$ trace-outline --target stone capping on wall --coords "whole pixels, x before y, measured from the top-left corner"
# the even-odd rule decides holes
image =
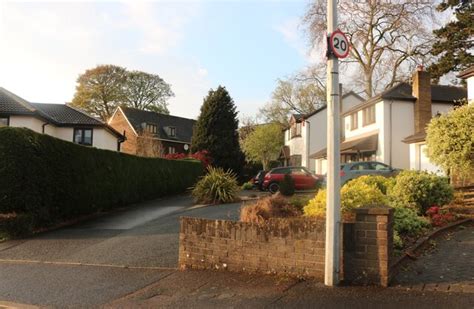
[[[302,277],[311,277],[323,281],[324,275],[325,241],[325,221],[306,218],[271,219],[262,224],[184,217],[180,217],[179,264],[180,269],[209,269],[280,274]],[[355,222],[342,224],[342,240],[341,278],[346,282],[362,284],[373,284],[387,286],[390,279],[389,268],[393,243],[393,210],[389,208],[365,208],[355,210],[356,217]]]

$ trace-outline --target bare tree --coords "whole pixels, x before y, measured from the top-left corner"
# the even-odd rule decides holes
[[[145,130],[142,131],[137,138],[137,155],[145,157],[164,157],[164,149],[161,142],[157,139],[155,135]]]
[[[363,86],[366,96],[371,97],[374,93],[392,86],[396,83],[406,78],[416,64],[424,64],[427,60],[432,42],[431,23],[434,19],[434,0],[417,1],[413,0],[368,0],[362,1],[338,0],[339,27],[347,36],[351,46],[350,57],[342,62],[346,64],[357,64],[355,72],[362,78],[359,86]],[[309,31],[313,47],[324,41],[326,34],[326,0],[315,0],[310,6],[303,20]]]
[[[259,110],[267,122],[277,122],[284,125],[287,125],[291,114],[306,114],[311,112],[325,104],[326,98],[325,93],[325,87],[319,74],[317,77],[316,71],[313,70],[308,72],[302,72],[295,76],[285,80],[279,79],[276,87],[272,94],[272,100]]]

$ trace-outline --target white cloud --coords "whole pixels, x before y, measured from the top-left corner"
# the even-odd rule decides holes
[[[77,3],[47,3],[43,4],[29,3],[1,2],[0,7],[0,85],[25,98],[34,102],[52,102],[61,103],[72,99],[75,89],[76,79],[82,72],[99,64],[109,63],[161,75],[171,85],[176,97],[170,101],[170,110],[175,114],[187,117],[196,117],[203,98],[209,88],[207,70],[200,65],[198,60],[176,52],[186,33],[186,25],[199,12],[197,3],[183,3],[176,5],[172,2],[159,2]]]
[[[321,62],[325,59],[324,48],[325,47],[323,43],[318,45],[312,48],[304,36],[303,30],[300,28],[301,18],[294,17],[284,21],[280,24],[273,28],[282,35],[284,40],[289,46],[297,51],[308,63],[312,64]]]

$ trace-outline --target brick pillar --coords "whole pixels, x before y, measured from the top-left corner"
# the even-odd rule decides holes
[[[385,287],[389,285],[390,277],[389,268],[392,256],[393,240],[393,209],[389,208],[361,208],[355,210],[356,216],[356,222],[347,225],[344,229],[344,249],[343,253],[344,261],[344,280],[352,283],[359,284],[380,285]]]

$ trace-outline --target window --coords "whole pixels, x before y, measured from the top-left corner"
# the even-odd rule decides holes
[[[6,117],[0,116],[0,127],[9,126],[9,117]]]
[[[296,123],[296,135],[299,136],[301,135],[301,123]]]
[[[292,174],[297,175],[306,175],[308,173],[305,169],[301,168],[293,168],[291,171]]]
[[[356,164],[350,168],[352,169],[350,170],[357,171],[369,170],[371,169],[368,163],[358,163],[360,164]]]
[[[75,128],[74,131],[74,137],[73,141],[74,143],[88,146],[92,146],[93,142],[93,129]]]
[[[356,130],[358,127],[358,114],[357,112],[350,115],[350,120],[351,130]]]
[[[175,147],[170,146],[169,148],[168,146],[168,153],[171,154],[175,154],[176,152],[176,151]]]
[[[375,107],[375,105],[373,105],[364,109],[363,110],[363,125],[366,126],[376,122]]]
[[[390,170],[390,167],[384,164],[380,163],[373,163],[372,165],[373,169],[378,170]]]
[[[174,127],[169,127],[169,136],[171,137],[175,137],[176,135],[176,128]]]
[[[157,133],[157,126],[152,124],[148,124],[147,122],[146,127],[146,131],[150,133],[155,134]]]
[[[290,138],[294,138],[295,137],[301,136],[301,123],[295,123],[291,125],[290,134]]]

